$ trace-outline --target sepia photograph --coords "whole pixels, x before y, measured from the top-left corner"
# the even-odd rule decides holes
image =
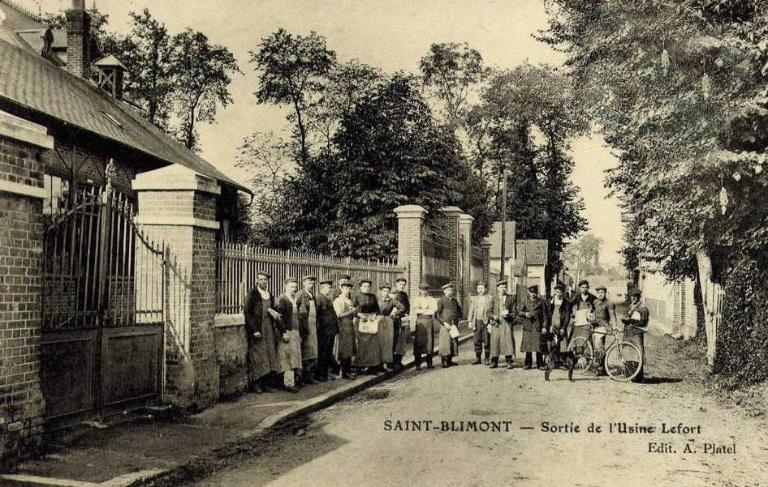
[[[618,486],[768,487],[768,0],[0,0],[0,486],[119,487]]]

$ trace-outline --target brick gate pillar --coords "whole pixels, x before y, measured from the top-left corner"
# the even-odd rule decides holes
[[[418,296],[419,286],[423,278],[423,247],[422,243],[424,218],[427,212],[423,207],[416,205],[404,205],[393,209],[398,219],[398,252],[397,259],[398,265],[409,269],[408,282],[408,293],[411,298]]]
[[[482,252],[482,278],[486,283],[489,287],[491,285],[490,281],[490,253],[491,243],[485,239],[480,243],[480,247]],[[490,287],[489,290],[490,293]]]
[[[0,330],[0,440],[0,453],[3,469],[38,451],[42,443],[44,404],[40,383],[43,222],[42,215],[44,193],[42,151],[53,149],[54,143],[44,127],[0,111]]]
[[[169,272],[167,293],[171,296],[166,314],[166,379],[164,400],[186,408],[203,408],[215,403],[219,395],[219,370],[214,343],[216,235],[220,223],[216,221],[216,202],[221,190],[216,181],[179,165],[174,165],[139,174],[133,182],[133,189],[137,192],[139,212],[136,221],[142,225],[142,230],[156,241],[164,241],[169,249],[171,260],[179,273]]]
[[[455,287],[456,298],[464,307],[463,297],[464,293],[463,278],[463,266],[464,254],[460,252],[460,235],[461,237],[459,222],[463,212],[460,208],[453,206],[441,208],[443,222],[450,248],[449,255],[447,256],[449,264],[449,277],[450,281]]]

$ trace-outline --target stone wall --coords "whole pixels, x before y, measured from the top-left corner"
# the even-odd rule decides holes
[[[41,296],[42,286],[41,264],[43,231],[42,224],[42,210],[43,184],[41,154],[43,150],[53,148],[53,142],[44,128],[0,111],[0,354],[0,454],[4,468],[38,451],[42,442],[44,403],[40,387]]]

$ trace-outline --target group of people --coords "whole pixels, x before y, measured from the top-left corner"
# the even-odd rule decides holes
[[[578,293],[570,299],[563,284],[557,284],[549,301],[539,296],[538,285],[528,286],[526,299],[518,305],[516,296],[507,293],[508,282],[504,280],[497,282],[495,295],[490,295],[484,282],[477,283],[477,295],[471,298],[468,319],[470,328],[474,333],[475,364],[484,363],[492,368],[498,368],[500,357],[504,357],[508,370],[513,368],[516,346],[513,328],[518,323],[522,328],[521,351],[525,355],[523,369],[530,369],[534,367],[545,370],[545,380],[549,380],[552,370],[560,364],[566,366],[572,379],[575,358],[568,344],[577,336],[590,340],[597,357],[605,351],[605,338],[617,325],[616,305],[608,299],[606,286],[596,287],[596,295],[591,293],[589,281],[583,280],[578,283]],[[640,302],[641,292],[635,288],[630,292],[631,304],[621,319],[624,327],[624,340],[633,342],[644,355],[644,332],[649,322],[649,310]],[[643,375],[642,367],[635,380],[642,381]]]
[[[406,291],[407,279],[397,278],[394,289],[385,283],[374,293],[371,279],[359,279],[356,291],[350,275],[340,275],[336,288],[332,279],[305,275],[301,282],[293,278],[285,279],[283,293],[276,298],[268,291],[270,274],[261,271],[257,276],[257,286],[247,294],[244,310],[248,349],[247,353],[250,387],[253,392],[263,392],[279,386],[296,393],[301,386],[335,379],[338,374],[344,379],[354,379],[358,373],[376,373],[401,369],[409,336],[413,333],[413,350],[416,368],[433,368],[434,347],[436,343],[443,368],[456,365],[452,360],[458,353],[459,325],[464,314],[451,282],[442,286],[443,296],[437,299],[429,295],[429,285],[422,284],[412,306]],[[617,320],[615,305],[608,300],[606,287],[597,287],[597,295],[591,294],[587,280],[579,282],[577,295],[569,300],[562,284],[556,285],[551,299],[542,298],[536,285],[528,287],[526,298],[519,304],[516,295],[508,293],[508,282],[501,279],[492,295],[484,282],[477,283],[477,295],[471,297],[466,321],[472,331],[476,359],[473,363],[498,368],[502,356],[507,368],[512,370],[517,349],[512,326],[522,325],[521,351],[525,354],[523,369],[544,369],[546,381],[558,363],[567,363],[572,357],[567,344],[576,336],[589,334],[589,326],[602,333],[610,332]],[[648,310],[640,302],[639,290],[632,294],[632,303],[622,321],[643,328],[648,325]],[[632,341],[643,351],[643,332],[629,326],[625,331],[625,339]],[[592,334],[593,345],[598,352],[604,348],[605,334]]]

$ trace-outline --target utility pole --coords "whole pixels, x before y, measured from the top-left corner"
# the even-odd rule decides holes
[[[507,174],[506,167],[503,167],[501,206],[501,261],[500,280],[505,279],[506,255],[506,225],[507,203]]]

